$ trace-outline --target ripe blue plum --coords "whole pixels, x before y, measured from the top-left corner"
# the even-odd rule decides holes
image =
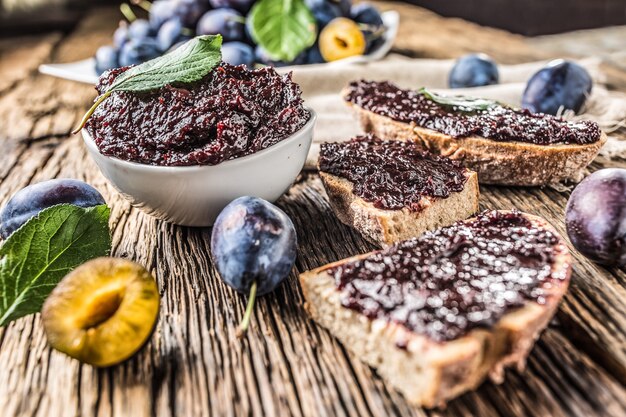
[[[197,25],[200,19],[210,8],[208,0],[171,0],[177,3],[175,14],[179,17],[184,27],[193,28]]]
[[[324,63],[325,61],[322,56],[319,48],[319,44],[317,43],[310,48],[309,49],[306,54],[306,63],[309,64],[317,64]]]
[[[223,44],[222,49],[222,59],[223,61],[232,65],[246,65],[249,69],[253,68],[255,60],[255,56],[254,51],[250,45],[242,42],[234,41],[236,42],[228,42]]]
[[[122,46],[127,42],[129,38],[129,34],[128,25],[125,21],[121,21],[113,36],[113,44],[117,49],[121,49]]]
[[[350,11],[352,6],[352,0],[330,0],[330,1],[338,6],[342,14],[342,16],[347,17],[350,15]]]
[[[334,2],[329,0],[305,0],[305,4],[311,11],[320,29],[324,27],[332,20],[338,17],[344,16],[338,2]]]
[[[380,13],[372,4],[368,3],[358,3],[360,4],[353,5],[350,10],[350,18],[356,22],[360,24],[370,25],[372,26],[379,27],[383,25],[383,21]]]
[[[550,63],[532,76],[528,82],[522,97],[522,107],[534,112],[557,115],[560,109],[572,110],[578,114],[592,89],[592,79],[586,70],[574,62],[562,60],[557,60]]]
[[[106,204],[101,194],[92,186],[79,180],[69,179],[54,179],[27,186],[14,194],[0,212],[0,235],[5,239],[30,219],[45,209],[60,204],[70,204],[86,208]]]
[[[497,84],[499,81],[499,72],[496,64],[489,56],[482,54],[469,54],[458,59],[455,63],[449,75],[449,84],[450,88],[462,88],[483,86]]]
[[[118,61],[119,51],[115,47],[108,45],[102,46],[97,50],[95,57],[95,69],[98,75],[100,75],[106,71],[115,68],[119,67],[119,59]]]
[[[123,46],[120,52],[119,60],[120,66],[125,66],[136,65],[157,57],[162,53],[155,38],[145,38],[143,39],[131,39]]]
[[[264,65],[275,67],[283,67],[291,65],[298,65],[305,64],[307,59],[307,50],[298,55],[294,60],[290,62],[273,60],[269,55],[267,51],[261,46],[257,45],[254,51],[256,63],[257,62]]]
[[[233,9],[225,8],[208,11],[201,17],[197,25],[196,31],[198,35],[212,35],[221,34],[225,42],[234,41],[241,41],[245,40],[245,30],[244,25],[245,19],[240,13]]]
[[[609,168],[597,171],[586,178],[575,188],[570,197],[567,205],[565,218],[568,235],[573,245],[583,254],[596,262],[608,265],[626,265],[626,169]]]
[[[215,9],[222,8],[231,8],[237,10],[242,13],[245,14],[250,10],[255,1],[256,0],[209,0],[210,5]]]
[[[382,36],[384,33],[384,24],[380,12],[372,5],[368,3],[359,3],[352,6],[350,12],[350,18],[358,23],[365,37],[367,43],[366,50],[368,52],[376,48],[382,41]]]
[[[149,17],[149,21],[153,29],[154,30],[158,30],[166,21],[170,20],[176,16],[177,1],[167,0],[157,0],[152,3],[150,8]]]
[[[245,196],[237,199],[227,205],[217,218],[213,228],[211,239],[211,254],[222,280],[237,291],[243,293],[248,293],[255,281],[258,295],[264,295],[274,290],[289,274],[294,264],[297,250],[297,239],[295,229],[291,220],[282,210],[263,199]]]
[[[129,24],[128,31],[128,38],[137,40],[147,38],[153,36],[155,32],[153,31],[152,27],[148,21],[144,19],[138,19]]]
[[[157,36],[157,40],[159,48],[164,52],[169,50],[174,44],[188,40],[192,37],[184,34],[184,30],[182,23],[179,19],[171,19],[163,24],[159,30]]]

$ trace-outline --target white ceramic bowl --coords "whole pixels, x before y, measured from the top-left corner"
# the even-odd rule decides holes
[[[101,154],[95,143],[85,128],[82,132],[83,138],[89,152],[103,174],[119,192],[123,195],[136,207],[157,218],[180,225],[191,226],[210,226],[223,208],[234,199],[243,196],[256,196],[272,202],[279,198],[290,186],[302,169],[312,141],[316,114],[309,109],[311,116],[306,125],[293,135],[270,147],[250,155],[209,166],[189,166],[181,167],[155,166],[125,161]]]

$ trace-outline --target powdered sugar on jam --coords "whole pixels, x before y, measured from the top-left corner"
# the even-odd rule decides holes
[[[416,333],[425,335],[436,341],[445,341],[458,338],[476,327],[489,327],[510,310],[525,305],[529,300],[544,304],[546,295],[545,290],[566,277],[554,275],[551,268],[555,255],[554,247],[561,239],[549,230],[536,227],[518,212],[504,212],[492,211],[481,214],[473,221],[463,222],[425,234],[419,238],[402,242],[385,250],[376,252],[363,259],[329,269],[340,291],[343,306],[357,311],[372,319],[384,319],[401,324]]]

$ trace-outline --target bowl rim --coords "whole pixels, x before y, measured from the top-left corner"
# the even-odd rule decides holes
[[[291,141],[294,140],[304,132],[313,129],[317,118],[317,113],[309,107],[304,106],[310,115],[309,120],[297,131],[281,140],[275,144],[259,151],[237,158],[223,161],[217,164],[211,165],[165,166],[167,165],[153,165],[136,162],[128,161],[115,157],[102,154],[91,136],[84,127],[81,131],[83,140],[87,147],[94,151],[104,158],[111,160],[120,165],[137,169],[143,169],[155,171],[185,171],[190,172],[210,169],[214,169],[225,166],[234,166],[238,164],[242,164],[285,146]]]

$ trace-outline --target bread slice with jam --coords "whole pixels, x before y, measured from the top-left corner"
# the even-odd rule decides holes
[[[478,173],[480,183],[522,186],[534,186],[581,180],[585,169],[597,155],[608,138],[595,122],[587,121],[567,121],[558,117],[511,108],[489,100],[440,96],[430,92],[403,90],[387,82],[356,81],[350,84],[343,92],[346,103],[355,111],[363,130],[385,138],[406,141],[413,141],[426,150],[461,161],[469,168]]]
[[[300,275],[306,310],[315,321],[329,330],[356,357],[376,369],[385,382],[403,394],[410,403],[430,408],[443,405],[449,400],[467,391],[477,388],[487,376],[497,383],[502,382],[505,367],[516,365],[521,370],[535,341],[553,316],[568,286],[571,273],[571,258],[564,240],[544,219],[515,211],[490,211],[476,217],[395,245],[388,248],[332,263]]]
[[[469,217],[478,211],[479,187],[476,173],[464,168],[459,162],[421,150],[415,143],[384,140],[370,135],[355,138],[348,142],[322,144],[318,165],[320,175],[334,212],[341,221],[359,231],[367,240],[384,247],[398,241],[418,236],[426,231],[435,229]]]

